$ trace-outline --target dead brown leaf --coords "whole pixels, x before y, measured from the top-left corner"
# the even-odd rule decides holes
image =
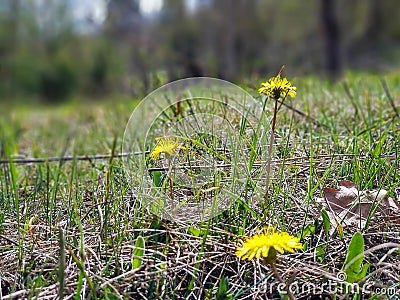
[[[398,221],[398,213],[400,210],[400,205],[398,201],[390,197],[389,196],[387,191],[383,189],[370,191],[360,191],[353,182],[346,180],[339,181],[338,188],[323,188],[324,198],[319,201],[325,206],[327,207],[327,212],[331,220],[335,220],[339,224],[344,227],[351,225],[357,225],[359,229],[363,229],[369,216],[378,212],[382,214],[385,217],[389,217],[397,223]],[[393,214],[397,215],[393,218],[392,219]]]

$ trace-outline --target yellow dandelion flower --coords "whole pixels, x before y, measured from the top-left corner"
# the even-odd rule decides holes
[[[290,235],[286,232],[276,232],[274,227],[266,227],[258,234],[247,239],[242,243],[242,247],[237,248],[236,256],[244,260],[246,259],[251,260],[255,257],[258,258],[263,257],[267,258],[269,254],[271,249],[273,248],[272,252],[276,253],[275,251],[282,253],[286,250],[293,253],[295,248],[300,249],[303,247],[298,238]]]
[[[264,94],[274,99],[284,98],[288,95],[293,98],[296,96],[296,87],[292,86],[292,84],[286,79],[288,78],[281,78],[280,74],[278,74],[278,75],[269,79],[265,82],[261,84],[261,88],[257,89],[260,94]]]
[[[179,145],[178,141],[176,141],[169,137],[166,138],[162,137],[164,138],[160,138],[157,140],[157,144],[153,151],[150,154],[151,157],[156,160],[158,159],[161,153],[165,153],[171,156],[175,155],[177,153],[178,149],[184,149],[186,148],[180,145]]]

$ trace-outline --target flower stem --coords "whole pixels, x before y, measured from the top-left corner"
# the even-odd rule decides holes
[[[291,293],[289,286],[287,285],[286,284],[283,280],[276,268],[275,263],[272,263],[271,261],[270,265],[274,275],[279,282],[286,285],[285,286],[286,293],[290,300],[296,300],[295,296]]]
[[[168,159],[168,163],[169,167],[168,176],[170,192],[170,197],[172,212],[175,209],[174,204],[173,186],[172,175],[171,176],[172,168],[172,167],[170,159]]]
[[[270,141],[268,152],[266,172],[266,182],[265,197],[264,195],[265,201],[265,206],[269,205],[268,204],[268,190],[270,182],[271,158],[272,160],[272,151],[274,140],[274,136],[277,113],[278,107],[278,100],[274,99],[275,101],[274,110],[271,128]]]

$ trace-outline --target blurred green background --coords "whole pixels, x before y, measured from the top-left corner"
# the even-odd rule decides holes
[[[76,97],[95,100],[117,95],[139,98],[163,84],[176,79],[195,76],[210,76],[245,84],[251,82],[258,86],[260,78],[274,75],[284,63],[291,77],[311,74],[337,80],[346,69],[369,71],[379,73],[396,72],[400,65],[400,12],[398,0],[309,0],[305,1],[285,0],[41,0],[0,0],[0,102],[15,101],[34,101],[48,103],[61,102]]]

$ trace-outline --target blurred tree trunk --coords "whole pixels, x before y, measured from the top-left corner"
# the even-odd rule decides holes
[[[185,17],[185,4],[184,0],[171,0],[165,1],[163,3],[160,19],[160,23],[163,27],[164,33],[162,36],[167,52],[167,58],[165,62],[169,81],[173,81],[185,77],[191,77],[190,71],[186,68],[186,61],[190,61],[194,47],[193,43],[190,39],[194,37],[188,31],[189,29],[187,25],[187,21]]]
[[[166,24],[167,23],[179,22],[184,17],[185,13],[185,1],[183,0],[168,0],[163,2],[161,20],[161,22]]]
[[[121,40],[128,39],[133,36],[139,32],[142,26],[142,20],[140,12],[139,0],[109,0],[107,6],[107,10],[106,27],[108,32],[113,38],[117,38]]]
[[[259,38],[257,31],[257,25],[258,21],[256,15],[257,0],[213,0],[212,5],[212,9],[217,17],[217,23],[216,28],[213,28],[214,42],[214,49],[216,60],[218,77],[229,80],[235,80],[239,78],[246,69],[252,69],[251,64],[254,58],[254,54],[249,54],[250,49],[253,45],[254,37]]]
[[[235,19],[235,4],[225,6],[225,12],[227,17],[226,20],[226,29],[224,35],[223,33],[225,46],[223,44],[224,52],[223,57],[219,57],[224,61],[224,66],[220,69],[220,73],[222,73],[224,78],[228,80],[233,80],[234,77],[237,71],[237,49],[236,45],[237,33],[237,27],[236,25],[237,19]],[[215,1],[221,1],[217,0]]]
[[[366,24],[363,38],[362,39],[362,44],[370,50],[373,50],[379,42],[381,29],[383,24],[382,15],[382,1],[376,0],[370,0],[369,3],[367,23]]]
[[[325,49],[326,65],[327,71],[331,78],[337,78],[341,71],[340,43],[339,28],[338,21],[336,17],[335,12],[334,0],[321,0],[321,17],[322,25],[324,33],[325,45]]]
[[[20,1],[18,0],[9,0],[10,2],[11,13],[10,20],[10,26],[12,33],[10,41],[11,44],[10,47],[13,51],[17,46],[18,34],[19,29],[19,25],[20,5]]]
[[[147,65],[146,52],[144,49],[146,45],[144,45],[143,28],[144,27],[143,20],[140,10],[140,0],[109,0],[107,6],[107,16],[105,26],[110,39],[119,45],[118,48],[123,52],[127,51],[129,56],[128,61],[128,75],[138,75],[142,81],[144,92],[147,93],[150,88],[149,69]],[[130,89],[130,87],[125,88]]]
[[[3,62],[8,60],[15,54],[18,49],[18,40],[20,21],[20,4],[19,0],[9,0],[10,14],[9,18],[6,22],[8,27],[9,25],[10,30],[7,34],[6,41],[5,45],[0,48],[3,48],[0,51],[5,53],[0,53]],[[16,84],[16,79],[14,75],[10,76],[6,76],[6,80],[10,83],[11,87],[14,88]],[[16,71],[12,68],[6,68],[6,73],[12,74]],[[5,64],[6,66],[9,64]]]
[[[212,4],[213,9],[216,13],[218,18],[218,24],[216,30],[214,33],[214,40],[216,45],[215,52],[217,67],[217,73],[218,77],[228,80],[232,80],[236,73],[237,67],[236,43],[237,31],[237,25],[238,21],[235,17],[235,10],[237,7],[236,1],[228,0],[214,0]]]

